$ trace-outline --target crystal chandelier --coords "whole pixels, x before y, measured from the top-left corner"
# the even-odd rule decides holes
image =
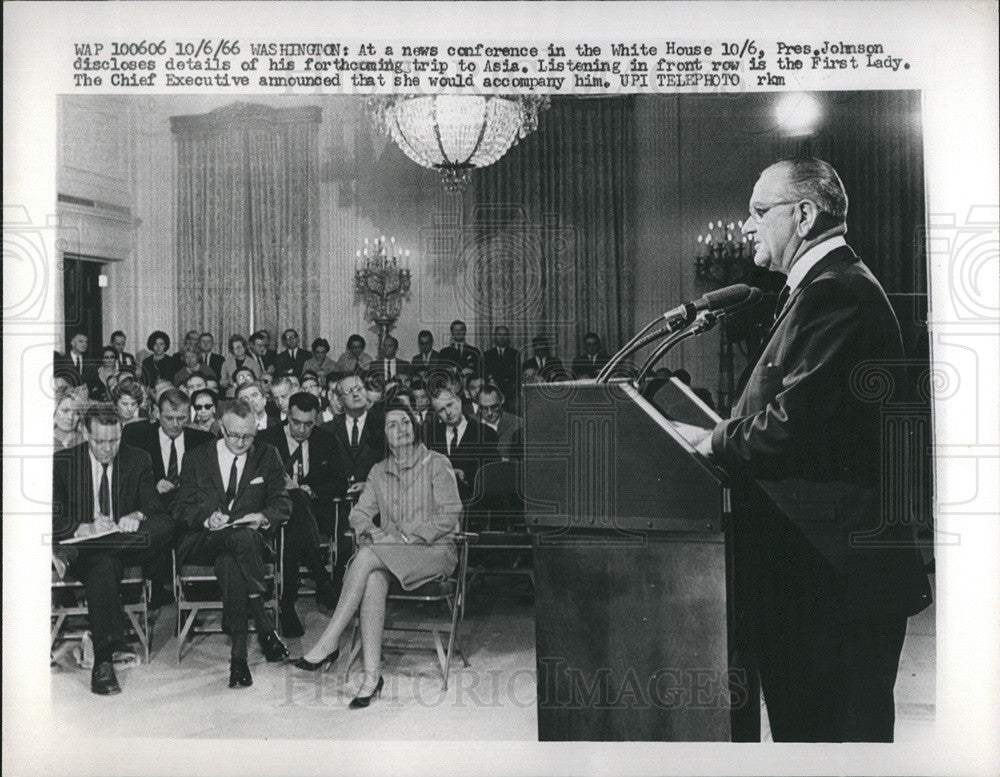
[[[521,139],[537,129],[539,112],[549,106],[548,96],[442,95],[393,95],[371,97],[367,103],[377,129],[390,136],[406,155],[420,165],[440,171],[444,185],[451,191],[459,190],[467,183],[471,170],[493,164]]]

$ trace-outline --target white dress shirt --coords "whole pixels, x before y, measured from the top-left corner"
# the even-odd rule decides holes
[[[158,430],[158,436],[160,447],[161,456],[163,463],[163,470],[165,474],[169,472],[169,467],[171,440],[165,433],[161,426]],[[178,475],[180,474],[185,450],[184,443],[184,437],[183,432],[173,441],[177,453]]]
[[[237,483],[241,482],[247,458],[245,453],[237,457],[226,447],[224,439],[220,439],[217,443],[217,455],[223,487],[224,489],[228,488],[229,479],[230,473],[234,459],[236,460],[237,476]]]
[[[304,442],[300,443],[293,438],[290,433],[286,425],[285,432],[286,442],[290,456],[294,455],[297,448],[302,445],[302,472],[303,476],[308,475],[309,469],[309,442],[308,437]]]
[[[797,260],[788,273],[786,285],[789,289],[789,295],[795,292],[797,288],[811,269],[830,252],[846,244],[845,238],[841,235],[837,235],[815,245],[808,250]]]

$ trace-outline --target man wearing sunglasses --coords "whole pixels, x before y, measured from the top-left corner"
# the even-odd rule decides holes
[[[254,620],[263,654],[268,662],[279,661],[288,656],[288,650],[275,632],[273,620],[263,605],[267,589],[264,566],[265,558],[274,558],[278,528],[290,519],[291,503],[285,487],[285,474],[277,451],[267,444],[255,444],[256,426],[253,410],[245,400],[237,400],[227,408],[219,424],[224,437],[214,444],[202,445],[189,452],[183,469],[174,510],[175,519],[187,529],[177,543],[178,563],[214,566],[222,593],[224,629],[232,639],[229,688],[244,687],[253,684],[247,660],[247,636],[250,617]]]
[[[883,463],[902,452],[883,450],[882,407],[864,394],[864,371],[874,365],[888,372],[902,365],[903,353],[899,324],[880,283],[845,242],[848,200],[842,181],[832,166],[818,159],[789,159],[765,168],[753,189],[743,233],[755,240],[755,264],[788,277],[767,339],[741,379],[742,393],[728,418],[697,443],[699,451],[716,459],[735,476],[734,517],[736,568],[743,570],[736,583],[749,615],[750,651],[758,667],[774,741],[892,741],[894,722],[893,690],[908,617],[930,605],[930,589],[916,543],[912,517],[889,514],[880,496],[887,491]],[[905,373],[894,384],[906,393]]]

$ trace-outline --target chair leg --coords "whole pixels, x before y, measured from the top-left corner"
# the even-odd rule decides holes
[[[61,632],[67,616],[65,613],[60,613],[54,616],[55,622],[50,631],[50,651],[52,650],[60,632]]]
[[[138,637],[143,649],[144,659],[145,663],[149,664],[149,637],[148,630],[144,628],[140,618],[142,614],[130,610],[125,613],[130,621]]]
[[[446,692],[448,683],[448,669],[450,662],[450,656],[446,654],[442,644],[440,632],[437,630],[433,630],[432,633],[434,644],[443,678],[443,683],[442,687]],[[450,639],[449,641],[449,650],[450,648]]]
[[[178,636],[178,664],[181,661],[184,642],[194,624],[198,611],[198,606],[191,606],[190,611]],[[178,619],[182,618],[180,608],[178,611]]]
[[[352,623],[351,644],[347,665],[345,669],[344,678],[345,682],[349,681],[351,669],[361,650],[362,646],[359,637],[359,622],[356,616]]]

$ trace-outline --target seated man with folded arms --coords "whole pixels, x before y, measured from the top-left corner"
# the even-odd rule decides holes
[[[262,651],[267,661],[276,662],[288,657],[288,650],[275,632],[273,620],[263,605],[267,588],[264,559],[273,556],[279,527],[290,519],[291,503],[285,487],[284,471],[278,454],[270,445],[255,443],[256,429],[253,410],[246,401],[237,400],[228,407],[219,424],[224,437],[215,443],[199,446],[187,454],[174,509],[175,517],[184,530],[177,543],[178,563],[214,566],[221,590],[223,628],[232,638],[229,688],[244,687],[253,684],[247,660],[247,637],[250,617],[254,619]]]
[[[260,433],[257,442],[270,444],[277,449],[285,469],[285,482],[292,504],[291,518],[286,527],[284,562],[284,583],[280,614],[283,635],[290,637],[303,636],[304,630],[295,610],[299,584],[299,568],[302,563],[308,568],[316,584],[316,598],[321,605],[332,610],[338,600],[331,576],[327,570],[319,544],[319,523],[333,536],[334,516],[333,499],[346,483],[346,475],[337,450],[337,443],[332,433],[317,426],[320,404],[315,396],[306,392],[298,392],[290,397],[288,423],[283,426],[274,426]]]
[[[173,538],[174,522],[164,507],[156,489],[150,457],[145,452],[122,444],[122,426],[116,409],[110,404],[95,404],[87,409],[83,422],[84,443],[56,452],[53,458],[53,540],[57,542],[71,538],[81,538],[113,530],[118,533],[79,544],[59,546],[56,550],[57,571],[64,572],[66,562],[70,574],[84,584],[95,653],[90,690],[103,696],[120,692],[112,661],[114,651],[125,635],[125,620],[120,593],[120,584],[126,566],[145,564],[165,550]]]

